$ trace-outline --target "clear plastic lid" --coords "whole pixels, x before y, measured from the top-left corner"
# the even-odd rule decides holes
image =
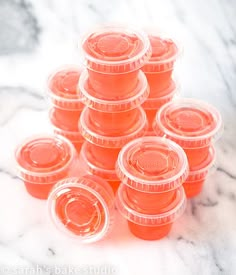
[[[20,178],[28,182],[40,184],[45,184],[58,181],[67,175],[70,168],[75,158],[75,150],[72,144],[66,139],[62,137],[58,136],[51,136],[35,136],[27,140],[17,147],[15,154],[17,164]]]
[[[161,107],[157,113],[153,126],[153,128],[157,135],[166,137],[174,141],[180,145],[184,148],[197,148],[206,146],[210,144],[212,140],[216,140],[222,132],[223,128],[222,118],[220,114],[216,108],[202,101],[194,99],[180,99],[168,103]]]
[[[145,192],[160,192],[164,192],[176,189],[185,181],[188,175],[188,163],[186,155],[181,147],[168,139],[152,136],[154,137],[144,137],[132,141],[123,147],[118,157],[116,168],[117,174],[121,181],[123,183],[137,190]]]
[[[170,70],[172,70],[175,62],[176,60],[180,55],[182,51],[182,49],[180,45],[177,41],[170,38],[168,38],[164,35],[160,34],[149,34],[149,38],[152,50],[152,54],[151,56],[142,69],[145,73],[154,72],[162,72]]]
[[[99,29],[95,30],[87,35],[82,41],[82,45],[87,63],[87,67],[91,70],[108,74],[119,73],[125,73],[140,69],[149,58],[151,54],[150,42],[147,35],[143,32],[132,29],[120,27],[104,27]]]
[[[166,207],[162,208],[155,214],[149,214],[141,213],[129,199],[126,192],[125,185],[121,184],[118,189],[116,197],[116,207],[123,217],[132,222],[144,226],[161,226],[165,224],[173,223],[177,219],[183,214],[186,208],[186,198],[184,190],[182,186],[177,189],[175,196],[172,202]]]
[[[175,95],[179,92],[179,83],[173,80],[172,79],[171,83],[164,93],[165,95],[158,97],[149,97],[142,105],[143,108],[146,109],[158,109],[168,102],[172,100]]]
[[[130,110],[135,108],[141,105],[148,97],[149,93],[149,89],[148,85],[147,80],[144,74],[140,71],[138,75],[137,82],[135,89],[132,93],[131,97],[124,99],[120,99],[116,96],[113,100],[109,100],[103,99],[98,96],[96,91],[90,86],[88,79],[88,72],[84,70],[80,77],[79,86],[79,96],[84,104],[93,109],[103,112],[121,112]]]
[[[211,146],[209,150],[209,153],[207,157],[201,164],[194,167],[191,167],[191,169],[187,178],[186,181],[187,182],[195,181],[205,179],[209,172],[214,171],[216,167],[216,154],[215,150],[213,146]]]
[[[58,229],[72,237],[75,238],[83,243],[89,243],[99,241],[107,235],[111,228],[114,218],[114,195],[112,190],[108,183],[102,179],[98,177],[90,175],[86,175],[78,178],[67,178],[59,182],[53,189],[48,198],[48,207],[51,219]]]
[[[82,110],[84,106],[81,101],[78,94],[77,89],[78,84],[81,72],[81,68],[74,66],[69,66],[69,65],[61,68],[51,74],[48,79],[47,84],[48,90],[48,94],[54,106],[64,109],[77,110]]]
[[[100,167],[91,161],[89,156],[90,152],[89,148],[90,144],[87,142],[85,142],[82,147],[81,150],[80,155],[80,159],[81,165],[82,165],[84,170],[87,173],[98,176],[108,181],[119,181],[119,178],[117,177],[116,170],[108,169],[104,168],[106,167]]]
[[[144,135],[147,129],[147,121],[145,112],[140,106],[138,109],[136,123],[130,128],[125,131],[115,131],[113,130],[109,132],[104,132],[101,128],[98,129],[97,126],[90,117],[89,107],[88,107],[83,110],[80,119],[79,128],[82,135],[86,140],[96,145],[103,147],[115,148],[119,148],[128,142],[136,138]]]

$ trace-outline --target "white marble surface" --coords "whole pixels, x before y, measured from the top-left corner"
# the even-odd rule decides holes
[[[151,0],[40,0],[0,0],[0,188],[0,274],[109,274],[108,272],[92,273],[93,267],[98,268],[102,265],[113,266],[117,274],[127,275],[204,274],[236,274],[236,91],[236,2],[232,0]],[[225,123],[225,132],[221,140],[217,145],[218,155],[218,170],[208,180],[202,194],[197,198],[188,202],[187,211],[174,227],[170,236],[160,241],[148,242],[136,239],[128,231],[126,223],[118,216],[118,223],[110,239],[98,244],[82,247],[73,241],[69,240],[54,229],[48,221],[46,203],[32,198],[25,192],[22,182],[16,178],[13,154],[15,145],[23,138],[35,133],[49,132],[47,117],[47,105],[43,98],[46,76],[51,70],[60,65],[79,62],[80,56],[76,46],[79,37],[92,26],[109,22],[125,23],[143,27],[149,26],[166,28],[178,36],[185,46],[185,51],[181,66],[178,70],[183,96],[200,98],[216,105],[222,113]],[[91,272],[74,272],[68,267],[91,267]]]

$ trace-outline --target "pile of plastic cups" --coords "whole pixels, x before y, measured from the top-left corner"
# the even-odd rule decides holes
[[[64,67],[51,74],[47,83],[47,92],[51,105],[49,116],[54,134],[31,137],[18,146],[15,154],[18,170],[18,176],[22,179],[29,194],[36,198],[47,200],[50,217],[57,228],[68,235],[84,243],[99,241],[107,236],[115,222],[114,215],[116,208],[127,221],[130,232],[137,237],[146,240],[156,240],[165,237],[170,231],[174,222],[184,213],[188,199],[199,194],[208,175],[215,163],[215,152],[214,143],[222,131],[222,120],[218,111],[212,106],[204,102],[192,99],[173,99],[179,87],[172,75],[175,63],[181,52],[181,48],[177,42],[165,36],[156,34],[148,34],[132,29],[116,27],[106,27],[91,32],[84,37],[82,44],[86,65],[84,69],[74,66]]]

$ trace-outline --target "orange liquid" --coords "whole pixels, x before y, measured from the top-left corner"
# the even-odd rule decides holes
[[[60,180],[67,177],[70,172],[71,166],[66,167],[66,169],[56,172],[67,164],[71,157],[69,149],[67,144],[62,144],[58,145],[58,141],[54,141],[50,138],[45,142],[38,142],[38,144],[36,140],[30,142],[22,147],[17,157],[17,160],[20,165],[31,172],[37,172],[38,174],[40,170],[42,175],[35,176],[27,173],[22,173],[22,177],[24,180],[25,186],[30,195],[37,198],[46,200],[52,187]],[[51,174],[47,175],[48,172],[52,172],[55,171],[55,174]]]
[[[120,181],[119,180],[115,181],[107,180],[107,181],[111,187],[114,193],[115,195],[117,191],[120,184]],[[105,177],[104,178],[103,176],[104,180],[106,180]]]
[[[210,145],[205,147],[199,148],[183,148],[187,156],[189,164],[190,170],[196,166],[200,165],[206,158],[207,160],[208,154],[209,156]]]
[[[89,76],[89,83],[91,86],[97,93],[99,97],[105,99],[109,100],[122,99],[128,98],[134,94],[135,88],[137,84],[139,71],[138,70],[121,74],[111,74],[101,73],[90,70],[88,70]]]
[[[167,70],[169,71],[159,72],[147,72],[145,73],[150,89],[150,97],[158,97],[166,95],[162,92],[165,91],[167,89],[170,84],[172,80],[171,78],[172,74],[172,70]]]
[[[140,116],[140,112],[139,109],[135,109],[124,112],[116,113],[112,113],[100,112],[96,110],[90,109],[90,117],[97,129],[102,129],[102,131],[110,133],[111,132],[115,132],[119,131],[120,132],[127,131],[127,129],[132,128],[136,123]]]
[[[157,111],[157,109],[144,109],[146,113],[146,115],[148,122],[148,132],[152,132],[153,130],[153,129],[152,125],[156,115]],[[155,135],[154,133],[153,135]]]
[[[86,150],[85,155],[86,153],[86,159],[95,166],[110,170],[114,170],[118,156],[119,152],[120,152],[121,148],[110,148],[102,147],[95,145],[91,143],[87,143]]]
[[[132,204],[134,209],[139,209],[139,212],[150,214],[154,214],[158,213],[161,209],[168,206],[175,198],[176,190],[172,190],[168,192],[158,193],[147,193],[136,190],[127,186],[126,187],[125,189],[127,193],[127,197],[129,200],[130,204]]]
[[[54,107],[51,112],[50,117],[51,123],[58,128],[59,128],[66,131],[78,131],[78,123],[82,110],[77,111],[73,110],[65,110]]]
[[[132,234],[141,239],[146,240],[158,240],[168,235],[172,227],[172,223],[167,224],[158,226],[145,226],[136,224],[132,222],[128,221],[128,225],[130,230]]]
[[[187,198],[192,198],[200,194],[202,190],[205,180],[206,179],[203,179],[199,180],[189,182],[187,180],[183,185],[185,192]]]

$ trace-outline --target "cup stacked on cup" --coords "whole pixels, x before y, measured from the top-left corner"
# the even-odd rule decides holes
[[[175,143],[167,139],[153,136],[155,137],[145,137],[137,139],[124,146],[119,155],[116,170],[119,177],[122,183],[119,187],[117,194],[117,207],[119,211],[128,221],[130,231],[139,238],[149,240],[154,240],[162,238],[168,234],[171,229],[173,222],[183,214],[186,204],[186,197],[182,185],[186,179],[188,174],[188,163],[186,155],[181,147]]]
[[[82,47],[85,55],[87,69],[82,72],[79,83],[79,91],[81,100],[86,106],[81,115],[79,126],[82,135],[86,141],[81,150],[81,161],[84,171],[97,175],[108,181],[115,192],[120,182],[116,174],[115,166],[120,149],[128,142],[136,138],[144,135],[147,129],[146,114],[140,105],[147,99],[149,92],[148,84],[144,73],[139,69],[144,65],[151,55],[150,43],[147,35],[141,32],[132,29],[115,27],[106,27],[88,34],[84,39],[82,43]]]
[[[181,146],[184,150],[188,158],[190,173],[189,171],[189,176],[184,184],[187,197],[192,197],[197,195],[201,192],[203,185],[211,167],[213,167],[215,162],[215,151],[213,143],[219,136],[222,131],[222,119],[220,114],[216,108],[202,101],[194,99],[180,99],[168,103],[161,107],[161,109],[157,112],[153,126],[154,130],[158,136],[164,136],[167,138],[172,140]]]
[[[48,80],[48,95],[53,106],[49,112],[50,121],[53,127],[55,133],[63,136],[70,140],[76,149],[78,153],[79,153],[84,140],[81,135],[78,128],[78,121],[84,106],[78,96],[77,89],[79,78],[80,78],[81,70],[79,67],[73,66],[67,66],[62,68],[51,74]]]
[[[181,48],[179,44],[175,40],[171,39],[159,34],[151,34],[150,32],[149,37],[152,49],[152,56],[143,67],[142,70],[145,74],[149,84],[150,90],[149,98],[144,102],[143,107],[146,113],[149,125],[147,135],[154,135],[152,124],[154,120],[157,110],[166,103],[172,100],[176,93],[178,92],[179,86],[176,80],[173,79],[172,75],[175,64],[181,53]]]

